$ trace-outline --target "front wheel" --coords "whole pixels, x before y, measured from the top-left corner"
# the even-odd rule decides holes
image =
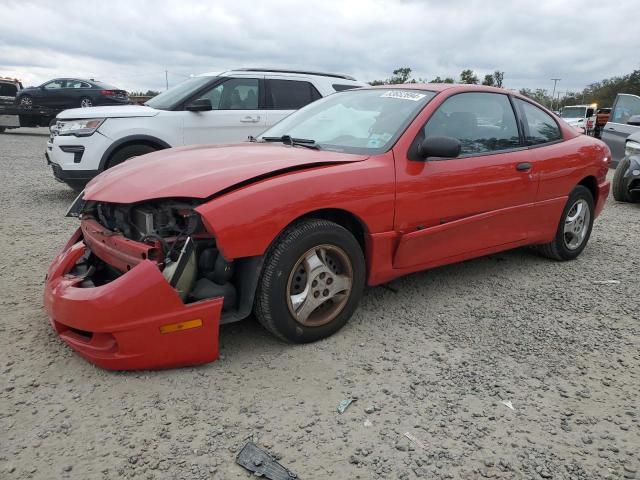
[[[594,218],[594,201],[591,192],[585,186],[579,185],[572,190],[569,196],[558,226],[554,240],[548,244],[537,246],[540,253],[549,258],[561,261],[576,259],[584,249],[590,237]]]
[[[263,271],[259,281],[254,310],[257,318],[266,329],[282,339],[297,343],[307,343],[330,336],[344,326],[356,309],[362,295],[365,281],[365,262],[361,247],[353,235],[346,229],[335,223],[320,219],[310,219],[298,222],[287,228],[276,241],[266,256]]]
[[[85,108],[92,107],[93,105],[91,98],[87,97],[83,97],[80,102],[80,106],[81,108]]]
[[[25,109],[29,109],[33,108],[33,100],[31,96],[27,95],[23,95],[20,99],[19,102],[19,106]]]
[[[616,168],[612,182],[612,192],[616,201],[621,202],[626,202],[628,203],[633,201],[631,194],[626,187],[624,177],[630,166],[630,158],[624,157],[619,163]]]

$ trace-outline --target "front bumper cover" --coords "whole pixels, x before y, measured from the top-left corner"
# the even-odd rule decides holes
[[[171,287],[155,264],[149,260],[143,260],[121,276],[107,284],[92,288],[80,288],[82,278],[69,274],[74,265],[85,253],[87,247],[82,239],[82,233],[79,229],[55,259],[48,272],[45,284],[44,305],[53,328],[68,345],[90,362],[107,369],[119,370],[171,368],[212,362],[218,358],[218,335],[223,299],[219,298],[188,304],[183,303],[175,290]],[[160,327],[189,322],[200,320],[202,326],[182,330],[178,327],[170,333],[161,333]]]

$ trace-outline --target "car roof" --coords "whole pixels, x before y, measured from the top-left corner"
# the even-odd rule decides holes
[[[203,77],[228,76],[240,73],[244,74],[249,73],[272,74],[283,74],[295,76],[310,76],[327,77],[349,82],[359,82],[355,78],[349,75],[334,73],[313,71],[301,70],[270,68],[240,68],[218,72],[208,72],[197,75]]]
[[[392,84],[371,86],[364,88],[387,89],[412,89],[425,90],[435,92],[440,92],[448,90],[457,90],[461,92],[468,91],[483,91],[496,93],[509,94],[522,98],[522,97],[518,92],[502,88],[473,84],[429,83],[408,83],[404,84]]]

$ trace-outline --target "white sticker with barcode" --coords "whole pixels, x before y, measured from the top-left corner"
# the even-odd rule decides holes
[[[394,98],[414,101],[418,101],[424,98],[427,95],[416,92],[397,90],[390,90],[381,95],[381,98]]]

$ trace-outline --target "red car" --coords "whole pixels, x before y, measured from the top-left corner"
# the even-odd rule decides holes
[[[239,320],[254,312],[259,321],[279,338],[292,342],[311,342],[331,335],[344,325],[356,309],[365,285],[378,285],[409,273],[526,245],[537,245],[540,253],[557,260],[573,260],[585,249],[595,217],[601,212],[610,188],[606,179],[611,153],[601,141],[579,134],[547,110],[516,93],[490,87],[427,84],[390,86],[346,91],[321,99],[293,114],[250,143],[224,146],[193,146],[150,153],[109,170],[94,179],[69,210],[82,218],[79,228],[48,269],[44,302],[52,325],[64,341],[90,362],[109,369],[165,368],[211,362],[218,357],[218,325]]]

